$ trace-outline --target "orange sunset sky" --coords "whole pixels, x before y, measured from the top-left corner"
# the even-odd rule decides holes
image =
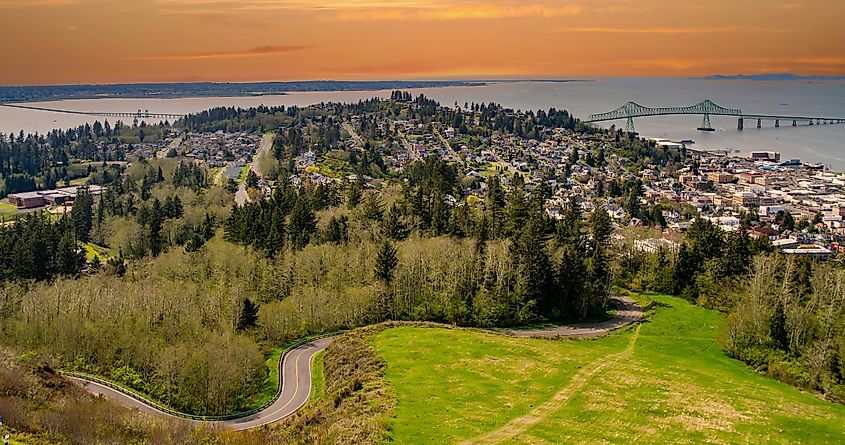
[[[845,0],[474,0],[240,0],[0,0],[0,85],[201,81],[248,81],[334,79],[418,79],[625,76],[679,76],[773,72],[830,75],[845,75]]]

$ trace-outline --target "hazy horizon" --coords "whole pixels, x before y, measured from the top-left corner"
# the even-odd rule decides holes
[[[348,80],[381,79],[413,80],[418,79],[650,77],[685,77],[718,74],[789,72],[805,75],[845,75],[845,30],[840,25],[845,15],[845,4],[817,0],[764,2],[759,0],[714,1],[620,0],[531,0],[517,3],[504,0],[359,0],[322,2],[319,6],[300,0],[142,0],[131,2],[109,0],[0,0],[0,51],[6,63],[0,77],[1,85],[50,85],[213,82],[258,82],[323,79]]]

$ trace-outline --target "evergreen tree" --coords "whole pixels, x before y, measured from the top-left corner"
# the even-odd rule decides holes
[[[258,306],[253,303],[249,298],[245,298],[242,302],[241,310],[238,319],[237,325],[236,327],[238,331],[242,331],[257,325],[258,317]]]
[[[776,347],[783,351],[788,351],[789,347],[789,341],[787,327],[786,323],[787,323],[786,315],[784,309],[783,304],[779,302],[776,306],[770,324],[770,335]]]
[[[516,309],[517,321],[522,322],[530,321],[536,317],[538,309],[541,305],[547,307],[553,305],[550,301],[553,272],[546,249],[546,242],[541,219],[538,215],[532,215],[527,224],[522,227],[516,239],[512,245],[511,252],[517,276],[515,287],[518,305]]]
[[[598,207],[591,216],[590,221],[591,249],[588,268],[589,292],[591,300],[588,307],[581,308],[585,311],[580,314],[583,318],[587,315],[586,311],[593,307],[605,307],[611,284],[610,258],[607,249],[612,229],[610,218],[606,210]]]
[[[353,209],[357,207],[361,200],[362,196],[361,184],[357,181],[352,181],[349,185],[347,195],[347,208]]]
[[[587,312],[589,305],[589,300],[586,287],[587,271],[582,252],[578,251],[577,245],[573,244],[564,245],[556,276],[557,288],[553,295],[557,295],[558,301],[553,303],[547,309],[553,317],[565,315],[579,316]]]
[[[301,249],[307,245],[316,228],[316,216],[304,196],[299,196],[291,212],[288,230],[293,249]]]
[[[246,186],[249,188],[254,188],[258,186],[258,183],[259,179],[257,175],[254,171],[250,169],[247,174],[246,178],[245,179]]]
[[[397,250],[390,241],[385,241],[381,246],[376,258],[376,263],[374,272],[376,279],[389,284],[393,278],[395,270],[398,264]]]
[[[387,212],[385,217],[382,222],[382,231],[386,236],[395,241],[401,241],[408,237],[408,229],[402,221],[399,210],[394,203]]]
[[[497,239],[504,235],[504,209],[506,204],[504,191],[502,188],[498,175],[491,178],[488,184],[488,189],[486,203],[486,209],[489,216],[490,228],[489,226],[490,238]]]
[[[161,203],[158,199],[154,199],[150,212],[149,221],[149,246],[151,254],[155,257],[161,252],[164,246],[164,242],[161,235],[162,225],[164,220],[164,216]]]
[[[142,182],[140,192],[140,197],[143,202],[149,199],[152,185],[146,175],[142,178]]]
[[[266,254],[270,257],[275,257],[277,253],[283,250],[286,237],[284,215],[280,212],[274,212],[274,214],[266,243]]]
[[[519,236],[521,230],[525,224],[528,217],[528,206],[526,202],[524,191],[520,188],[515,187],[507,196],[508,203],[507,208],[507,219],[506,232],[509,236],[514,237]]]
[[[384,212],[383,208],[383,204],[377,193],[368,193],[365,199],[361,211],[363,216],[367,219],[373,221],[381,221]]]
[[[325,232],[324,239],[326,242],[337,243],[345,243],[349,240],[348,227],[348,219],[344,214],[343,216],[337,217],[332,216],[329,220]]]
[[[78,189],[76,200],[75,198],[71,212],[71,218],[76,236],[76,239],[81,242],[89,242],[91,229],[93,225],[93,196],[89,193],[87,188],[83,187]]]

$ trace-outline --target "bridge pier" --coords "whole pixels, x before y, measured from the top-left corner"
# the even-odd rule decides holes
[[[792,121],[792,125],[793,127],[797,126],[797,121],[795,120]]]
[[[702,123],[700,127],[696,130],[702,131],[706,131],[710,132],[714,131],[714,130],[711,125],[710,116],[708,113],[704,113]]]
[[[737,130],[741,131],[742,130],[744,129],[744,119],[740,117],[741,118],[738,118],[737,126]]]
[[[633,117],[628,116],[626,122],[626,132],[630,134],[636,134],[635,128],[634,126]]]
[[[779,121],[777,118],[775,121],[775,128],[779,128],[780,126]]]
[[[811,118],[809,121],[809,125],[811,126],[814,125],[814,122]]]
[[[761,125],[762,119],[757,119],[757,123],[756,127],[759,129],[762,128],[762,123]]]

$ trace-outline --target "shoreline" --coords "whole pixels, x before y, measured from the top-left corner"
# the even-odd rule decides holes
[[[295,82],[287,83],[270,82],[237,84],[221,83],[133,84],[99,85],[33,86],[0,86],[0,104],[19,104],[76,100],[121,99],[145,100],[152,99],[230,98],[242,98],[272,96],[285,96],[294,93],[323,93],[346,92],[387,91],[391,90],[463,87],[480,87],[503,83],[558,83],[595,82],[595,79],[491,79],[485,80],[451,81],[373,81],[357,82],[351,81],[299,83]],[[272,87],[267,91],[256,90],[250,91],[227,88],[233,85],[242,85],[246,87]],[[24,91],[34,91],[33,95],[24,99],[8,96],[16,91],[19,97]],[[152,87],[158,87],[162,90],[171,90],[163,93],[148,92]],[[104,92],[95,92],[107,89],[118,89],[124,88],[130,91]],[[307,88],[307,86],[326,84],[327,88]],[[176,91],[172,89],[188,88],[197,87],[197,90]],[[275,90],[271,88],[281,85],[294,87]],[[77,93],[68,92],[68,90],[83,90]],[[37,91],[39,90],[56,90],[55,92]]]

